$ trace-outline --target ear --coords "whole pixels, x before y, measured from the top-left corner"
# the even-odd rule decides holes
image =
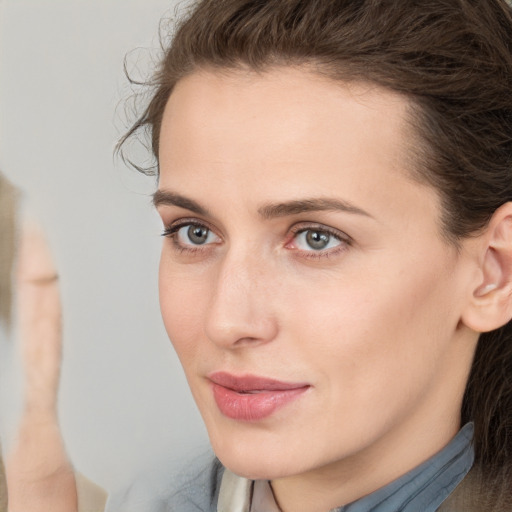
[[[462,322],[476,332],[486,332],[494,330],[502,326],[511,320],[512,316],[512,202],[507,202],[495,211],[488,225],[477,238],[481,243],[477,244],[479,253],[478,258],[479,263],[480,277],[479,281],[473,289],[469,304],[462,316]]]

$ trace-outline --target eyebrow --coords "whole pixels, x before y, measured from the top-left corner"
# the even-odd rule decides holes
[[[366,217],[373,218],[369,213],[364,210],[357,207],[346,201],[335,198],[328,198],[320,197],[295,200],[279,203],[271,203],[264,205],[258,209],[258,214],[266,220],[309,212],[322,211],[339,211],[347,213],[361,215]],[[194,200],[173,192],[165,190],[157,190],[153,195],[153,203],[155,207],[164,206],[175,206],[186,209],[199,215],[210,216],[209,211]]]
[[[189,210],[197,214],[208,216],[209,214],[208,210],[195,201],[179,194],[164,190],[157,190],[153,195],[153,204],[155,208],[162,206],[175,206]]]
[[[259,214],[265,219],[269,219],[310,212],[319,211],[341,211],[347,213],[362,215],[368,217],[373,217],[367,212],[357,207],[346,201],[335,198],[311,198],[291,201],[275,204],[271,203],[263,206],[258,209]]]

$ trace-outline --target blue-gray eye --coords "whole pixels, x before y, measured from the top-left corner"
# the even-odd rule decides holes
[[[219,238],[211,230],[204,226],[192,224],[187,224],[179,228],[176,232],[178,242],[183,245],[195,246],[218,242]]]
[[[307,229],[298,233],[295,238],[297,248],[304,251],[319,251],[333,248],[339,246],[342,242],[339,238],[325,231],[317,229]]]
[[[203,227],[199,226],[190,226],[187,231],[187,235],[190,241],[198,245],[202,245],[207,241],[209,230]]]
[[[306,242],[312,249],[319,250],[325,249],[328,245],[330,240],[330,235],[322,232],[310,230],[306,232]]]

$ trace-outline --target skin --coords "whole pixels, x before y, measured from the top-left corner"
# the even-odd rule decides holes
[[[475,240],[464,241],[458,250],[441,235],[440,200],[435,190],[412,179],[407,99],[369,84],[330,82],[303,69],[277,68],[258,74],[244,70],[219,73],[199,71],[179,81],[164,112],[161,131],[159,196],[154,197],[168,235],[164,240],[160,268],[160,297],[163,319],[209,433],[212,446],[223,464],[242,477],[270,479],[275,496],[283,511],[317,512],[346,504],[390,482],[441,450],[460,429],[460,405],[479,334],[464,321],[481,274]],[[247,422],[226,418],[216,406],[208,376],[215,371],[263,376],[289,382],[306,382],[311,386],[305,394],[261,421]],[[269,210],[268,206],[314,198],[332,198],[352,205],[348,210],[283,211]],[[205,244],[194,244],[184,227],[172,235],[170,229],[188,223],[201,225],[210,230]],[[306,229],[330,235],[328,249],[315,251],[305,240]],[[168,192],[194,200],[204,211],[175,200]]]
[[[77,510],[77,493],[74,472],[66,452],[58,420],[57,404],[62,344],[61,321],[61,307],[56,270],[45,238],[39,226],[28,220],[22,228],[16,273],[17,281],[18,316],[24,375],[24,406],[12,448],[8,455],[7,462],[8,512],[39,512],[46,509],[55,512],[72,512]]]

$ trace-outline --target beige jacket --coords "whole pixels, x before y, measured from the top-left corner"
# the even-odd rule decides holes
[[[78,512],[102,512],[104,511],[107,498],[107,493],[100,487],[79,473],[76,473],[75,477],[77,486],[78,504]]]
[[[503,481],[499,486],[494,481],[492,487],[501,488],[502,492],[497,491],[495,494],[489,493],[487,487],[479,482],[477,470],[473,469],[457,487],[454,491],[436,512],[512,512],[512,481]]]

